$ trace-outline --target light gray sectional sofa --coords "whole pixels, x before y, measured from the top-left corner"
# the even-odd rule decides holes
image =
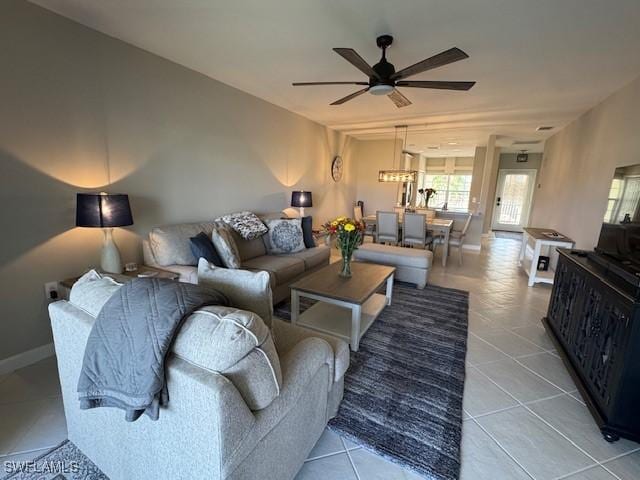
[[[249,270],[261,270],[269,272],[274,304],[289,298],[289,285],[304,275],[329,264],[330,248],[324,244],[296,253],[281,255],[269,255],[263,238],[245,240],[234,231],[233,236],[240,253],[241,268]],[[143,241],[144,260],[147,265],[154,266],[180,274],[180,281],[197,283],[197,259],[192,255],[189,239],[202,231],[210,236],[214,227],[214,222],[203,222],[201,223],[187,223],[156,227],[149,233],[149,237]]]
[[[166,364],[166,376],[170,400],[167,408],[161,408],[159,420],[152,421],[144,415],[134,423],[125,422],[123,410],[108,408],[79,410],[77,386],[87,339],[101,306],[113,292],[113,283],[109,282],[103,290],[90,288],[90,292],[72,292],[71,301],[59,301],[49,306],[69,437],[111,480],[164,479],[255,480],[271,479],[289,480],[294,477],[322,433],[329,418],[335,415],[343,395],[344,375],[349,364],[348,346],[340,340],[310,332],[275,318],[269,326],[256,314],[230,307],[212,306],[199,309],[186,320],[174,343]]]

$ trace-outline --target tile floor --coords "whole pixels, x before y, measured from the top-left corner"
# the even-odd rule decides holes
[[[634,480],[640,478],[640,444],[624,440],[609,445],[602,438],[540,323],[548,302],[550,288],[546,286],[527,287],[525,278],[517,266],[518,242],[507,237],[487,240],[481,253],[464,252],[464,266],[459,267],[453,257],[445,270],[436,260],[430,279],[431,283],[470,291],[469,333],[462,447],[462,480],[560,479],[575,480]],[[0,378],[0,468],[5,460],[28,460],[62,441],[67,436],[54,358],[48,359]],[[419,478],[326,430],[295,480],[390,480],[415,479]]]

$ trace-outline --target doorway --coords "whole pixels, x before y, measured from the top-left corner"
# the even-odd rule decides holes
[[[528,221],[531,206],[537,170],[533,169],[499,169],[492,223],[492,230],[498,230],[516,232],[522,232]]]

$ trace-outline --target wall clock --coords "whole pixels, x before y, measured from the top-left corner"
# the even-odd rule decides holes
[[[343,173],[343,161],[341,157],[336,155],[332,162],[331,170],[331,174],[333,179],[335,182],[339,182],[341,180]]]

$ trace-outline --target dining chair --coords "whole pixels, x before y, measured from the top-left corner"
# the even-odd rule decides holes
[[[464,225],[462,231],[451,230],[449,238],[449,246],[457,247],[458,253],[459,265],[462,266],[463,262],[462,251],[465,238],[472,219],[472,215],[470,212],[467,217]]]
[[[355,205],[354,208],[354,219],[357,221],[362,221],[363,219],[363,214],[362,207],[359,205]]]
[[[373,237],[375,234],[375,224],[368,223],[364,220],[364,216],[362,206],[363,205],[357,204],[354,207],[354,219],[359,222],[365,222],[365,230],[362,236],[362,241],[364,241],[364,237],[368,235]]]
[[[397,246],[399,240],[398,229],[399,217],[397,212],[391,212],[377,211],[376,214],[377,221],[376,222],[376,230],[375,235],[376,243],[392,243]]]
[[[422,214],[426,216],[426,221],[427,225],[431,222],[436,218],[436,211],[428,208],[421,207],[416,209],[416,214]],[[426,245],[435,253],[436,240],[441,240],[440,235],[433,235],[433,231],[432,233],[427,227]]]
[[[403,225],[402,242],[403,246],[410,246],[412,247],[419,246],[426,249],[427,239],[426,216],[427,215],[414,213],[405,213],[403,221]]]

